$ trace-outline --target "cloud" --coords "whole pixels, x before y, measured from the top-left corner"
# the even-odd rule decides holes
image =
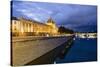
[[[17,12],[22,15],[26,17],[33,19],[35,18],[35,19],[38,18],[39,21],[41,20],[43,22],[46,20],[44,18],[46,18],[46,19],[55,13],[52,10],[47,10],[47,9],[42,8],[40,6],[38,6],[38,4],[35,3],[31,3],[31,2],[14,2],[14,5],[18,7],[13,7],[13,10],[15,10]],[[47,18],[46,17],[47,17]]]
[[[47,3],[37,2],[33,2],[25,1],[27,2],[23,1],[19,2],[20,1],[15,1],[12,6],[13,8],[13,15],[18,17],[22,16],[26,16],[24,17],[28,18],[42,22],[43,22],[47,21],[49,17],[52,17],[53,19],[56,23],[56,24],[61,25],[65,25],[67,27],[71,28],[75,27],[74,28],[78,26],[87,25],[94,25],[92,24],[96,25],[97,23],[97,7],[95,6],[83,5],[67,4],[63,4]]]

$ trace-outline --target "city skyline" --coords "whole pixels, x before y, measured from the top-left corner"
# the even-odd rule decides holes
[[[22,1],[13,1],[12,8],[12,16],[19,17],[24,16],[26,18],[39,21],[43,23],[47,21],[50,17],[55,21],[58,26],[61,25],[65,26],[67,28],[73,29],[73,30],[82,32],[86,31],[84,32],[93,32],[97,31],[97,8],[96,6],[88,5],[71,4],[66,4],[52,3],[36,2],[32,2],[26,1],[28,2]]]

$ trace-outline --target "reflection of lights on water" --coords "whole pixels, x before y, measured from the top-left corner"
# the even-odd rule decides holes
[[[55,60],[54,63],[55,64],[56,64]]]
[[[89,40],[89,38],[86,39]]]
[[[72,39],[75,40],[75,38]]]

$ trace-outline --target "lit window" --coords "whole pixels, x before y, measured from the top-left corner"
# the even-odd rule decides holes
[[[13,23],[16,24],[16,21]]]

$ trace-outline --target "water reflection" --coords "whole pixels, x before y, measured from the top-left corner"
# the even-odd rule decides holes
[[[66,42],[66,46],[64,50],[60,53],[58,57],[61,59],[64,59],[66,55],[70,49],[74,41],[73,42],[74,39],[75,38],[71,39],[67,44]]]
[[[72,45],[68,47],[66,45],[67,49],[66,47],[62,53],[61,53],[59,57],[56,58],[55,62],[58,63],[65,63],[78,62],[94,61],[98,60],[97,59],[97,38],[83,38],[85,39],[81,38],[76,38],[74,39],[76,40],[72,41]]]

